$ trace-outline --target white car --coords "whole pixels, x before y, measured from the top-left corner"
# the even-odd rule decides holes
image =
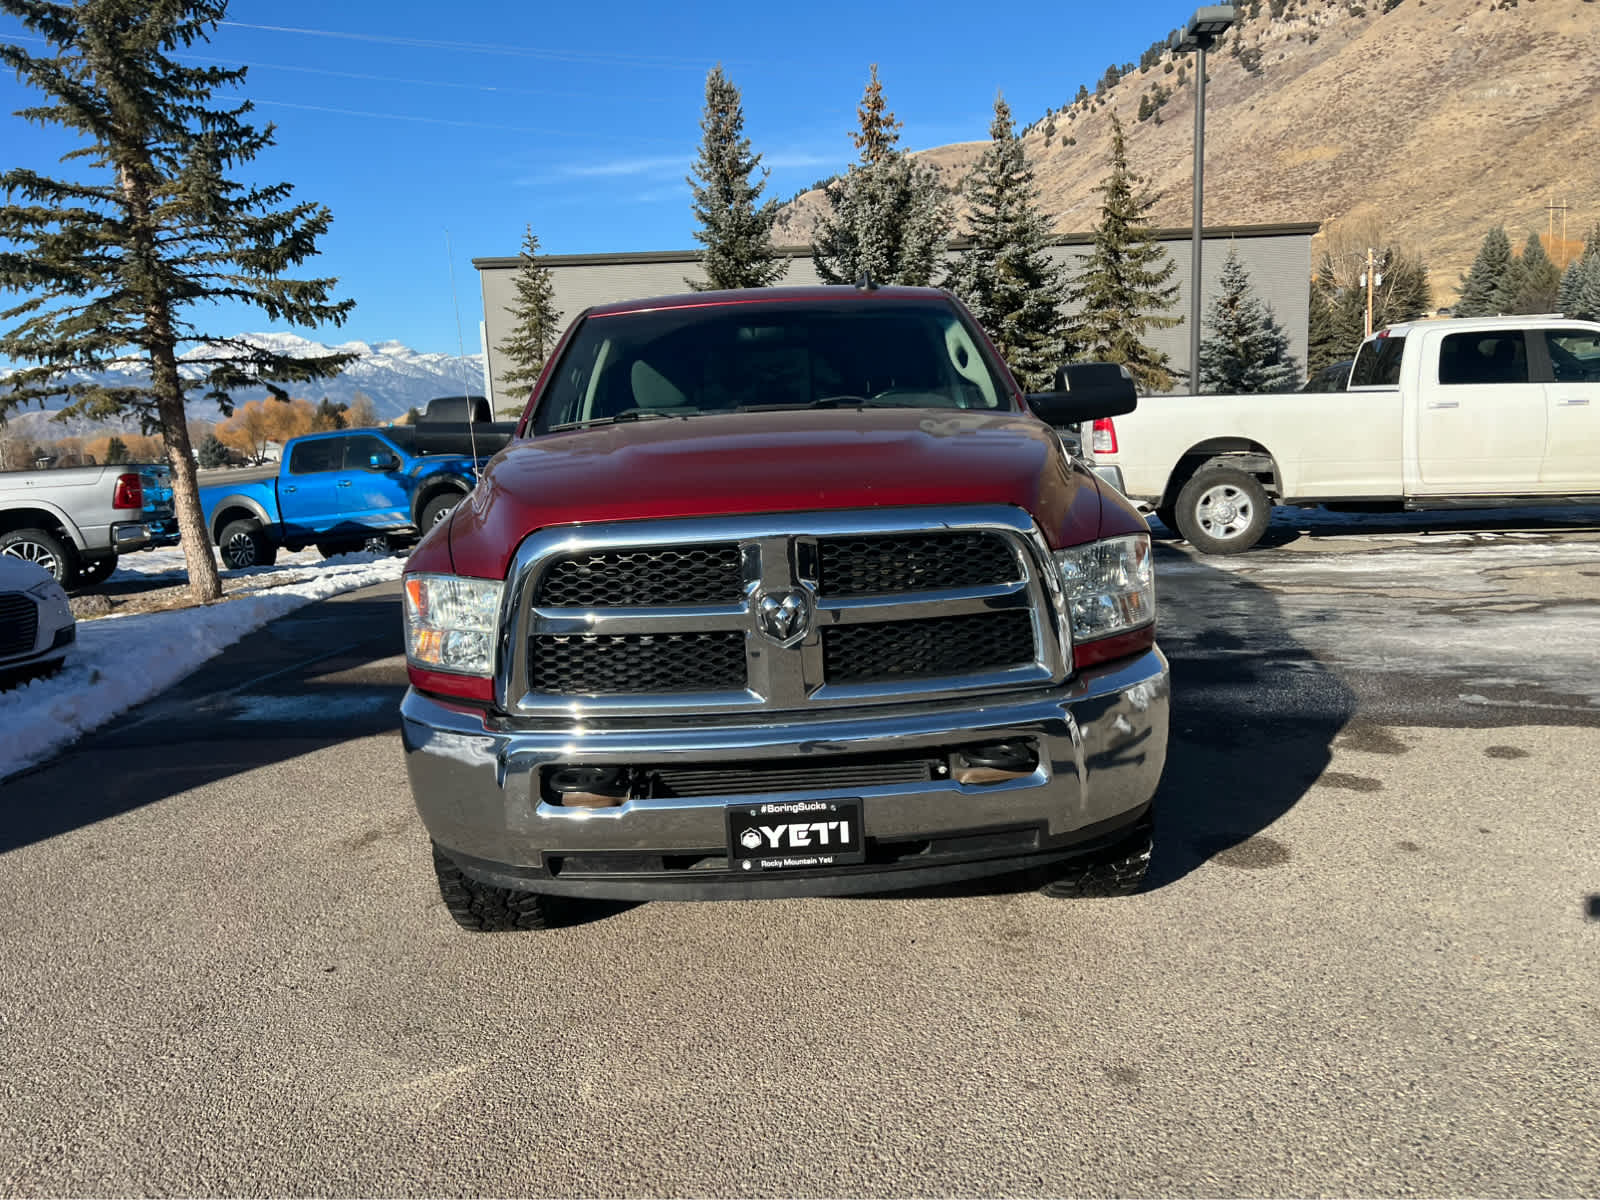
[[[64,589],[47,569],[21,558],[0,554],[0,687],[22,679],[50,674],[59,669],[76,637],[75,621]]]

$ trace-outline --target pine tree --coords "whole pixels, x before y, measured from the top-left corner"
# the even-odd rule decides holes
[[[345,404],[334,404],[329,397],[323,396],[315,411],[311,424],[311,431],[316,432],[332,431],[345,428],[347,424],[345,414],[348,408]]]
[[[560,315],[555,306],[553,280],[550,270],[538,261],[540,246],[539,240],[528,224],[520,254],[522,263],[513,280],[517,298],[510,310],[513,321],[508,335],[497,349],[511,361],[511,368],[501,375],[501,382],[510,387],[531,386],[538,380],[549,354],[560,337]]]
[[[1049,226],[1038,205],[1037,187],[1004,97],[996,97],[990,144],[966,180],[965,191],[971,205],[972,247],[952,267],[944,283],[967,303],[1025,390],[1048,390],[1056,370],[1067,358],[1064,310],[1068,286],[1064,271],[1049,255]]]
[[[214,432],[206,436],[198,451],[198,466],[203,469],[214,469],[226,466],[229,460],[228,448]]]
[[[129,453],[127,445],[119,436],[113,435],[109,439],[105,453],[105,465],[118,465],[127,463],[129,459]]]
[[[827,283],[853,283],[866,273],[876,282],[928,286],[947,239],[950,214],[933,169],[918,164],[898,146],[900,124],[887,109],[875,63],[858,112],[859,128],[851,137],[861,157],[840,180],[825,190],[831,211],[820,222],[812,248],[814,266],[820,278]]]
[[[1522,314],[1547,313],[1554,309],[1560,281],[1560,272],[1545,250],[1538,234],[1531,232],[1520,257],[1515,277],[1516,285],[1509,311]]]
[[[1345,345],[1340,341],[1334,315],[1334,300],[1337,292],[1331,258],[1325,253],[1310,282],[1307,373],[1312,375],[1333,364],[1352,357],[1357,345]]]
[[[1557,298],[1557,309],[1568,317],[1580,317],[1591,320],[1600,320],[1600,225],[1597,225],[1588,238],[1583,254],[1572,262],[1563,274]]]
[[[343,324],[355,302],[331,299],[334,279],[285,279],[283,273],[310,259],[332,219],[327,208],[308,202],[289,203],[291,184],[244,185],[225,175],[274,143],[273,130],[248,124],[249,102],[216,104],[212,93],[244,84],[246,70],[187,65],[189,47],[207,38],[225,14],[226,0],[0,0],[2,10],[53,49],[42,56],[16,45],[0,45],[0,61],[49,100],[17,114],[36,124],[60,126],[78,136],[80,145],[66,156],[89,166],[71,181],[49,178],[20,167],[0,172],[0,286],[24,297],[1,314],[0,355],[22,365],[11,374],[0,411],[65,394],[69,415],[134,415],[164,438],[192,596],[199,603],[219,599],[220,583],[200,504],[184,408],[186,391],[198,386],[227,413],[236,389],[263,386],[277,398],[288,397],[281,384],[333,377],[354,355],[292,356],[233,337],[209,335],[197,327],[194,315],[224,301],[253,306],[274,320],[296,325]],[[80,380],[133,359],[149,370],[149,385],[107,388]],[[201,375],[197,383],[179,373],[178,360],[185,347],[184,368]]]
[[[1127,366],[1141,391],[1166,391],[1173,385],[1167,355],[1148,346],[1142,339],[1148,330],[1174,327],[1182,323],[1180,318],[1160,315],[1173,306],[1179,288],[1169,282],[1176,268],[1157,240],[1149,216],[1156,198],[1129,169],[1123,129],[1112,113],[1112,173],[1095,189],[1102,194],[1101,216],[1094,232],[1093,248],[1070,292],[1078,309],[1069,333],[1082,360],[1115,362]]]
[[[1497,226],[1486,235],[1467,274],[1462,277],[1460,294],[1453,310],[1454,315],[1462,317],[1493,315],[1511,312],[1513,299],[1510,289],[1513,261],[1511,244],[1503,226]]]
[[[1254,294],[1249,277],[1235,250],[1230,250],[1220,275],[1221,290],[1209,307],[1206,323],[1212,334],[1201,342],[1199,358],[1200,389],[1229,394],[1245,394],[1289,391],[1300,381],[1300,371],[1289,350],[1288,337],[1271,312]]]
[[[743,135],[744,117],[740,92],[718,65],[707,75],[700,152],[688,181],[694,198],[692,209],[700,225],[693,236],[705,247],[702,263],[706,282],[688,281],[695,290],[765,287],[774,283],[784,275],[788,264],[772,252],[771,233],[778,206],[774,199],[757,206],[769,172],[762,168],[760,181],[752,183],[752,174],[760,167],[761,155],[752,153],[750,140]]]

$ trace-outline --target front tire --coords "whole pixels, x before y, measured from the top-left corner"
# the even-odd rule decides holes
[[[223,528],[218,538],[218,544],[224,566],[235,570],[274,565],[278,548],[266,534],[260,522],[254,519],[241,519],[230,522]]]
[[[1263,486],[1253,475],[1233,467],[1209,464],[1200,468],[1181,490],[1173,509],[1178,531],[1198,550],[1205,554],[1222,555],[1241,553],[1253,547],[1264,533],[1270,520],[1271,502]]]
[[[79,562],[76,548],[44,530],[36,528],[22,528],[9,531],[0,536],[0,554],[32,562],[46,570],[66,589],[78,586]]]
[[[1098,857],[1071,865],[1039,890],[1048,897],[1067,899],[1125,896],[1137,893],[1145,882],[1151,861],[1153,845],[1153,816],[1147,815],[1114,847]]]
[[[554,924],[553,899],[545,894],[504,888],[480,882],[465,874],[455,862],[435,842],[432,847],[433,862],[441,897],[452,918],[463,928],[475,932],[544,929]]]
[[[454,492],[447,492],[429,500],[423,507],[419,515],[418,528],[425,533],[447,518],[464,497]]]

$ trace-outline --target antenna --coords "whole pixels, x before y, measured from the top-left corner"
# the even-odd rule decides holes
[[[465,375],[465,354],[459,303],[454,273],[452,244],[449,229],[445,228],[445,234],[451,291],[458,339],[458,359]],[[475,413],[470,401],[470,386],[464,381],[463,390],[463,398],[466,402],[473,475],[476,480],[479,473],[478,459],[475,437]]]

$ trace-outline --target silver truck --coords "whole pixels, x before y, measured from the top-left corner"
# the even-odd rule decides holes
[[[122,464],[0,473],[0,553],[44,566],[65,588],[89,586],[106,580],[116,568],[118,555],[177,541],[171,491],[164,466]]]

